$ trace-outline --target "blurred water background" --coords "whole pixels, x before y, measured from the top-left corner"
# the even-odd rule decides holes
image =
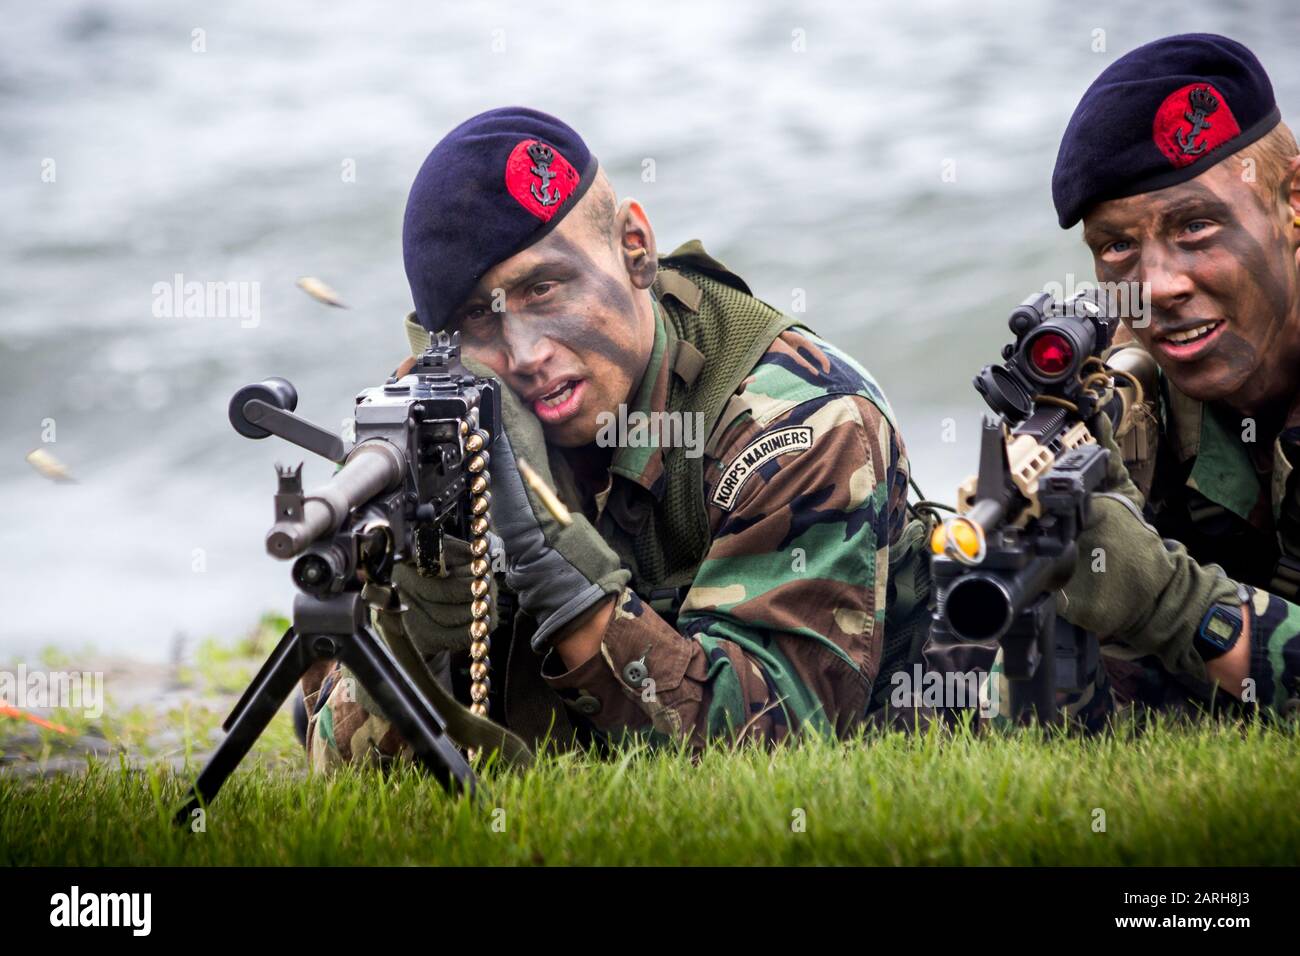
[[[802,289],[808,322],[869,365],[891,398],[924,491],[951,500],[955,483],[974,468],[980,404],[968,381],[999,350],[1008,311],[1031,290],[1092,275],[1078,235],[1056,228],[1048,184],[1059,136],[1080,93],[1113,58],[1159,35],[1195,30],[1224,32],[1251,45],[1270,71],[1285,115],[1300,101],[1300,73],[1290,55],[1300,16],[1295,0],[1239,2],[799,4],[784,0],[738,3],[319,4],[304,2],[45,2],[7,7],[0,33],[0,551],[0,652],[6,657],[56,645],[161,659],[175,636],[237,635],[265,609],[290,609],[289,569],[265,555],[276,463],[304,458],[276,439],[254,444],[228,426],[226,404],[237,386],[277,373],[298,385],[300,413],[337,429],[360,388],[379,382],[406,352],[400,322],[410,306],[400,253],[400,220],[409,183],[431,145],[454,124],[481,109],[518,102],[556,113],[580,129],[621,192],[643,200],[664,248],[696,236],[776,306],[790,311]],[[154,317],[154,285],[180,273],[187,281],[259,283],[261,319]],[[317,275],[337,288],[351,309],[326,309],[294,288],[299,275]],[[41,446],[67,464],[77,484],[49,483],[23,460]],[[326,462],[307,461],[308,484],[328,476]]]

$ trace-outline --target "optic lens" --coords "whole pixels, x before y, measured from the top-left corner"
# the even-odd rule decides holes
[[[1030,361],[1039,372],[1047,376],[1057,376],[1068,369],[1074,357],[1073,347],[1065,337],[1057,333],[1049,332],[1038,337],[1033,343],[1030,350]]]

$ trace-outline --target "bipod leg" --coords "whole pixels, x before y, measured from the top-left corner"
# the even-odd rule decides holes
[[[420,691],[394,659],[388,649],[364,624],[337,649],[337,656],[353,673],[374,698],[383,712],[413,749],[416,756],[450,793],[465,789],[472,795],[476,792],[477,781],[473,770],[448,736],[442,716]]]
[[[290,626],[222,725],[227,734],[210,758],[191,789],[187,800],[173,818],[177,825],[188,824],[196,807],[213,799],[227,778],[243,759],[279,709],[293,688],[313,662],[313,657],[294,627]]]

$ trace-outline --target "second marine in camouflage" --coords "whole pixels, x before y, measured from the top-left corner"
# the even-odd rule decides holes
[[[1277,713],[1300,707],[1300,495],[1294,467],[1300,456],[1300,148],[1281,116],[1266,72],[1242,44],[1214,34],[1188,34],[1156,40],[1116,60],[1086,91],[1063,137],[1052,184],[1061,227],[1080,222],[1100,281],[1144,287],[1146,313],[1126,318],[1130,341],[1116,346],[1110,360],[1148,369],[1148,410],[1120,440],[1155,537],[1164,536],[1205,566],[1219,565],[1241,593],[1187,603],[1181,637],[1166,647],[1152,647],[1141,632],[1109,646],[1108,665],[1120,700],[1155,705],[1210,700],[1215,683],[1224,694]],[[1141,592],[1121,577],[1105,585],[1085,583],[1085,592],[1119,605],[1147,606],[1160,596]],[[1128,548],[1128,539],[1116,539],[1110,552]]]

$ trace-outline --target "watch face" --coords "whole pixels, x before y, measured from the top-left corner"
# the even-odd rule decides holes
[[[1229,621],[1217,615],[1211,618],[1206,627],[1207,635],[1220,641],[1226,641],[1232,638],[1236,631],[1236,627]]]

